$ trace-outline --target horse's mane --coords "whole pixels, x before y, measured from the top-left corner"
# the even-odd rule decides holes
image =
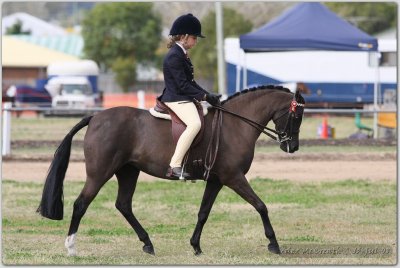
[[[290,93],[291,92],[289,89],[282,86],[268,85],[261,85],[261,86],[245,89],[230,96],[220,104],[223,104],[237,97],[247,93],[261,90],[267,90],[265,89],[272,90],[282,90],[282,91]]]

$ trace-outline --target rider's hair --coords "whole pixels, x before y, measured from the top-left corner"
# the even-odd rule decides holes
[[[187,33],[186,35],[170,35],[168,40],[167,47],[167,48],[171,48],[176,42],[181,40],[182,36],[183,37],[187,38],[188,37]]]

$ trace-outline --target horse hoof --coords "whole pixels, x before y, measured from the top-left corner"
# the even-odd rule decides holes
[[[152,245],[144,245],[143,247],[143,251],[146,253],[153,255],[155,255],[155,253],[154,249]]]
[[[68,257],[72,257],[77,256],[77,254],[75,250],[69,250],[68,248],[68,254],[67,255]]]
[[[194,245],[191,243],[194,250],[194,254],[197,256],[201,255],[202,253],[202,251],[199,245]]]
[[[270,243],[268,246],[268,250],[272,253],[277,254],[281,254],[281,252],[278,244],[277,243],[275,244]]]
[[[202,250],[199,248],[200,249],[195,249],[194,255],[195,254],[196,256],[200,256],[202,254]]]

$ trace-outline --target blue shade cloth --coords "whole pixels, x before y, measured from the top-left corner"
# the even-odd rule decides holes
[[[339,17],[324,5],[317,2],[300,3],[285,12],[280,16],[269,23],[254,31],[240,36],[240,47],[246,52],[279,51],[310,50],[358,51],[377,51],[378,46],[377,39],[365,33]]]

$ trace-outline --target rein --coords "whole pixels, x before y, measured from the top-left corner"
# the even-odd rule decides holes
[[[299,103],[293,99],[289,109],[277,118],[277,120],[284,116],[288,114],[287,122],[283,131],[277,131],[262,125],[248,118],[228,110],[220,105],[212,105],[216,110],[213,120],[212,125],[212,129],[211,138],[206,151],[204,165],[205,169],[204,176],[204,180],[207,181],[211,170],[214,165],[218,151],[219,147],[220,135],[222,124],[222,116],[223,112],[227,113],[236,117],[240,119],[277,142],[282,143],[292,139],[292,135],[293,131],[292,127],[292,120],[291,115],[296,114],[296,106],[304,107],[304,104]],[[289,153],[289,142],[287,145],[288,149],[287,150]],[[215,139],[215,147],[213,145]],[[269,133],[272,132],[273,134]]]
[[[222,112],[218,109],[214,115],[214,116],[212,124],[212,131],[210,141],[209,143],[206,151],[204,164],[205,170],[204,175],[204,179],[206,182],[208,178],[211,170],[214,165],[218,151],[219,148],[220,134],[222,123]],[[214,137],[215,139],[215,147],[212,146],[214,141]]]
[[[270,128],[264,126],[252,120],[228,110],[219,105],[214,107],[214,104],[212,107],[217,108],[213,118],[212,127],[212,131],[210,140],[206,151],[204,164],[205,170],[204,175],[204,180],[207,181],[211,170],[214,165],[218,151],[219,147],[220,135],[222,124],[222,118],[223,112],[233,115],[242,120],[273,139],[281,143],[282,142],[290,139],[285,132],[280,133]],[[274,136],[266,131],[268,131],[272,132],[278,136]],[[288,113],[288,112],[282,114],[278,119]],[[213,146],[214,140],[215,138],[215,146]]]
[[[258,123],[250,119],[233,112],[232,112],[221,106],[213,106],[214,108],[232,115],[242,120],[258,130],[271,138],[276,141],[280,143],[290,139],[290,138],[283,134],[287,134],[283,132],[278,132],[273,129],[269,128]],[[278,119],[286,114],[287,114],[287,112],[283,114],[278,118]],[[272,134],[268,132],[272,132],[273,134]],[[276,136],[272,135],[276,134]]]

